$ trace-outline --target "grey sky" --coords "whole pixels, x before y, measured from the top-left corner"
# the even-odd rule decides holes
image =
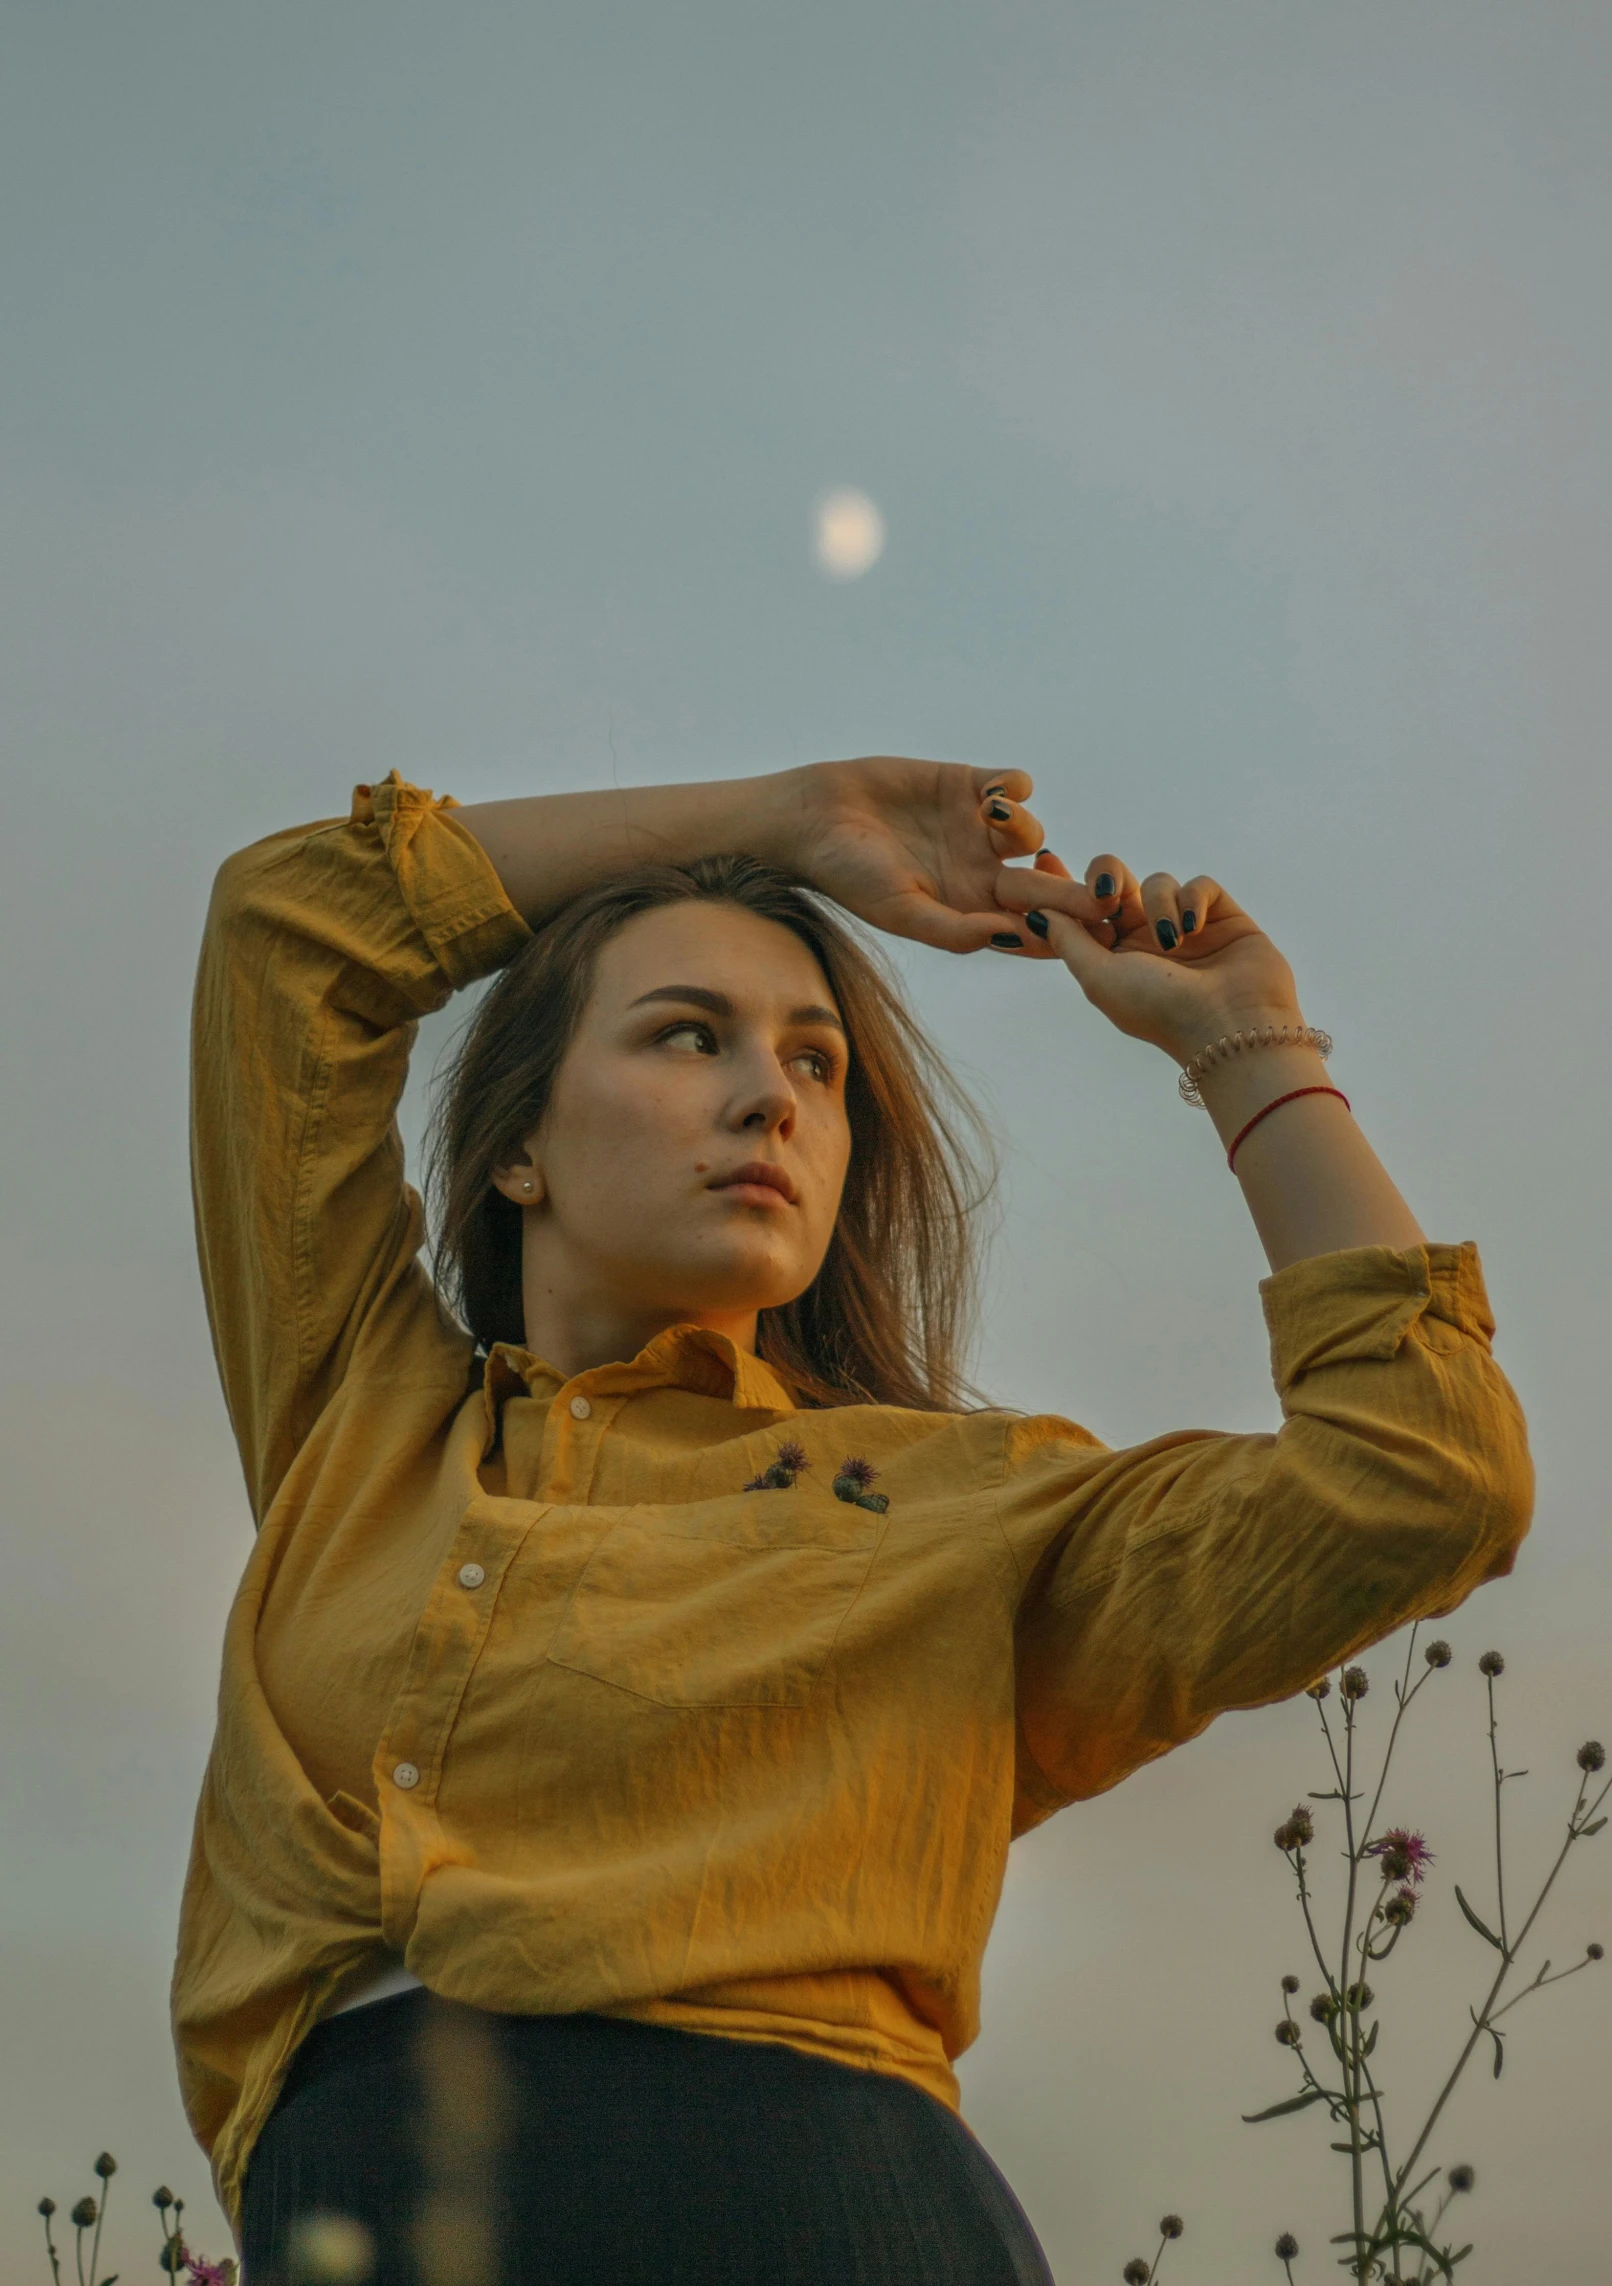
[[[1604,1485],[1609,1114],[1603,938],[1609,667],[1612,17],[1594,5],[819,0],[818,6],[149,5],[12,4],[0,48],[0,606],[4,617],[5,1216],[0,1259],[6,1597],[0,1607],[0,2278],[35,2278],[33,2199],[74,2195],[103,2143],[123,2157],[126,2219],[159,2176],[206,2200],[171,2088],[162,1989],[225,1609],[247,1528],[189,1256],[183,1065],[189,976],[212,867],[244,839],[345,806],[352,783],[390,768],[465,797],[742,771],[877,749],[1026,765],[1059,852],[1220,873],[1285,947],[1360,1115],[1434,1235],[1478,1238],[1541,1467],[1540,1521],[1516,1575],[1450,1623],[1460,1656],[1404,1794],[1442,1853],[1395,2041],[1395,2090],[1429,2083],[1480,1973],[1443,1876],[1483,1881],[1476,1651],[1503,1642],[1529,1781],[1520,1826],[1543,1844],[1580,1737],[1612,1726]],[[1324,2132],[1236,2119],[1282,2092],[1274,1980],[1298,1956],[1270,1828],[1317,1775],[1304,1706],[1242,1717],[1018,1850],[990,1959],[986,2036],[964,2068],[969,2115],[1021,2193],[1067,2286],[1113,2277],[1167,2204],[1189,2216],[1178,2286],[1244,2286],[1289,2226],[1325,2261]],[[1271,1424],[1254,1242],[1209,1130],[1157,1055],[1106,1033],[1065,978],[921,954],[902,961],[923,1011],[992,1107],[1005,1143],[1004,1220],[981,1378],[1006,1400],[1071,1413],[1114,1442],[1185,1424]],[[1444,2154],[1478,2164],[1471,2286],[1563,2270],[1599,2242],[1609,1989],[1587,1977],[1518,2022],[1504,2081],[1473,2085]],[[865,579],[834,585],[811,562],[812,502],[836,484],[862,486],[887,518],[888,549]],[[1588,1856],[1546,1941],[1565,1958],[1612,1927],[1612,1861]]]

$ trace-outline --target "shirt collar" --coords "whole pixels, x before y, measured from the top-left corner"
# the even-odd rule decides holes
[[[488,1355],[484,1376],[484,1397],[489,1434],[496,1433],[499,1410],[506,1399],[519,1393],[549,1399],[567,1386],[594,1396],[624,1395],[668,1385],[731,1401],[737,1409],[789,1414],[797,1409],[790,1389],[766,1362],[717,1331],[684,1324],[660,1333],[629,1363],[608,1363],[574,1376],[569,1384],[557,1369],[521,1346],[499,1342]]]

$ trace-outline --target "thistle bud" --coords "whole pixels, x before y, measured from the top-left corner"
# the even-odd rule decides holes
[[[1347,1987],[1344,1996],[1346,2006],[1352,2011],[1359,2012],[1367,2010],[1373,2005],[1375,1996],[1369,1983],[1361,1982]]]
[[[1427,1644],[1424,1650],[1424,1658],[1429,1668],[1442,1669],[1451,1664],[1453,1653],[1450,1644],[1442,1639],[1435,1639]]]
[[[1287,2047],[1296,2047],[1300,2045],[1302,2036],[1299,2024],[1291,2018],[1283,2018],[1275,2028],[1275,2037],[1278,2043]]]
[[[1492,1679],[1503,1674],[1505,1667],[1504,1656],[1498,1650],[1490,1650],[1481,1655],[1478,1663],[1480,1673]]]
[[[1283,1992],[1291,1995],[1300,1989],[1300,1979],[1295,1975],[1288,1973],[1281,1978],[1281,1988]]]
[[[96,2200],[91,2196],[85,2196],[76,2203],[70,2212],[70,2220],[77,2229],[87,2229],[95,2224],[99,2211]]]
[[[151,2203],[160,2210],[170,2206],[174,2204],[174,2193],[165,2185],[161,2185],[153,2192],[151,2198]]]
[[[1586,1946],[1586,1956],[1589,1960],[1597,1962],[1604,1958],[1604,1948],[1599,1942],[1593,1941]]]
[[[1307,1688],[1306,1694],[1318,1703],[1323,1701],[1330,1696],[1331,1688],[1330,1678],[1324,1675]]]
[[[1338,2004],[1330,1993],[1323,1992],[1315,1995],[1309,2005],[1309,2012],[1313,2020],[1324,2025],[1332,2023],[1338,2014]]]
[[[99,2154],[94,2163],[94,2172],[105,2182],[117,2171],[117,2162],[114,2156],[104,2151]]]
[[[1457,2164],[1448,2170],[1447,2178],[1451,2191],[1457,2193],[1467,2193],[1473,2189],[1475,2182],[1475,2170],[1470,2164]]]
[[[1414,1916],[1418,1902],[1415,1890],[1405,1887],[1398,1890],[1386,1903],[1383,1909],[1383,1917],[1390,1926],[1400,1928],[1407,1926]]]
[[[1344,1669],[1340,1685],[1343,1697],[1356,1702],[1366,1696],[1369,1689],[1369,1676],[1362,1666],[1354,1665]]]
[[[1285,2262],[1289,2262],[1296,2258],[1300,2250],[1298,2241],[1292,2233],[1285,2232],[1280,2235],[1275,2243],[1274,2251],[1277,2257]]]
[[[1598,1772],[1605,1766],[1606,1756],[1604,1745],[1596,1740],[1589,1740],[1582,1745],[1576,1757],[1579,1767],[1587,1773],[1593,1774]]]
[[[1295,1808],[1287,1821],[1275,1831],[1273,1838],[1277,1846],[1285,1851],[1291,1851],[1311,1843],[1314,1838],[1314,1821],[1309,1809],[1301,1805]]]
[[[1151,2275],[1151,2266],[1140,2256],[1128,2261],[1121,2275],[1127,2286],[1147,2286]]]
[[[1184,2231],[1184,2223],[1181,2217],[1173,2214],[1167,2214],[1161,2220],[1159,2227],[1162,2239],[1175,2240],[1180,2238]]]
[[[54,2215],[57,2210],[56,2202],[47,2195],[39,2200],[37,2206],[37,2212],[48,2221],[50,2217]]]

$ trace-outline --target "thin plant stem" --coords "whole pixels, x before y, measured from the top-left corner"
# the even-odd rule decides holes
[[[1329,1992],[1339,1998],[1330,1967],[1325,1958],[1313,1919],[1302,1844],[1293,1852],[1299,1887],[1299,1898],[1313,1952]]]
[[[1365,2253],[1364,2190],[1359,2113],[1359,2060],[1360,2036],[1358,1990],[1351,2005],[1349,1967],[1352,1949],[1359,1862],[1354,1829],[1353,1804],[1354,1743],[1358,1701],[1352,1695],[1345,1698],[1345,1743],[1343,1781],[1343,1806],[1349,1867],[1339,1985],[1343,1997],[1345,2061],[1344,2082],[1349,2102],[1350,2162],[1356,2277],[1365,2286],[1368,2279]]]
[[[51,2219],[49,2215],[44,2215],[44,2224],[48,2256],[50,2261],[54,2286],[60,2286],[61,2273],[58,2252],[55,2246],[51,2226]]]
[[[1585,1818],[1598,1809],[1612,1787],[1611,1779],[1593,1803],[1585,1804],[1585,1783],[1581,1780],[1577,1800],[1570,1816],[1567,1836],[1522,1927],[1515,1946],[1505,1955],[1481,2010],[1476,2013],[1473,2029],[1465,2044],[1398,2176],[1395,2188],[1401,2187],[1422,2154],[1441,2115],[1478,2042],[1490,2024],[1495,2003],[1520,1950],[1546,1902],[1575,1841],[1580,1839]]]
[[[1489,1739],[1493,1772],[1495,1847],[1499,1929],[1503,1952],[1510,1952],[1505,1899],[1502,1836],[1502,1792],[1504,1777],[1498,1752],[1497,1719],[1495,1704],[1494,1679],[1492,1674],[1486,1677],[1489,1714]]]
[[[101,2182],[101,2196],[97,2205],[97,2216],[90,2260],[90,2286],[98,2286],[99,2251],[104,2225],[110,2186],[110,2177],[102,2177]]]
[[[1396,1711],[1387,1742],[1377,1787],[1365,1823],[1365,1839],[1369,1841],[1375,1824],[1393,1757],[1401,1724],[1412,1700],[1432,1670],[1427,1669],[1414,1687],[1409,1680],[1419,1623],[1413,1624],[1407,1649],[1405,1674],[1396,1696]]]

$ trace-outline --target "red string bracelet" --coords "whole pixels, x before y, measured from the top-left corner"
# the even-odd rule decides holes
[[[1327,1085],[1315,1084],[1288,1092],[1267,1104],[1248,1121],[1236,1136],[1228,1152],[1227,1167],[1233,1170],[1237,1153],[1248,1136],[1261,1122],[1277,1109],[1304,1096],[1329,1095],[1344,1101],[1346,1109],[1352,1109],[1348,1099],[1340,1089]]]

